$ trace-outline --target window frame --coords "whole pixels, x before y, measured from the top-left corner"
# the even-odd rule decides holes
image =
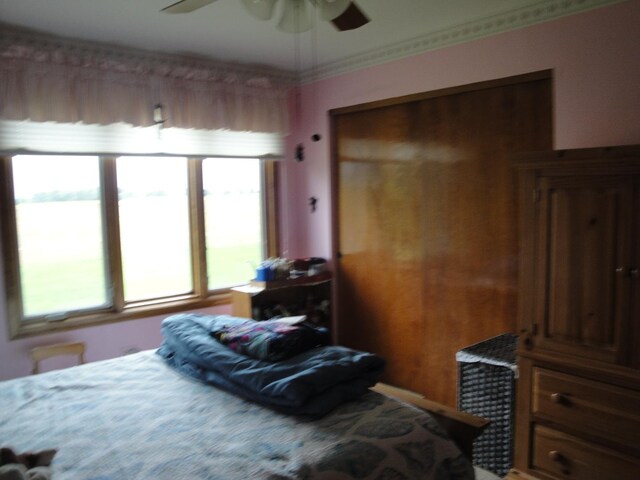
[[[116,158],[122,156],[140,156],[128,154],[89,154],[100,158],[101,193],[103,204],[102,220],[104,226],[105,248],[107,271],[107,283],[110,287],[110,306],[67,312],[63,318],[55,315],[33,317],[26,321],[23,315],[16,213],[11,158],[16,155],[48,155],[69,156],[58,152],[17,152],[0,155],[0,229],[4,278],[4,292],[8,316],[9,337],[13,339],[52,332],[155,316],[230,303],[230,287],[208,290],[202,162],[206,158],[234,158],[227,156],[213,156],[163,155],[171,157],[187,157],[188,172],[189,230],[190,237],[193,289],[191,293],[133,302],[125,302],[120,241],[117,181],[116,174]],[[277,159],[254,157],[260,159],[261,167],[262,211],[265,258],[278,256],[278,206]]]

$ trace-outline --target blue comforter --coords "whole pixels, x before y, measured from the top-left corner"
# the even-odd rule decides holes
[[[356,398],[365,393],[369,387],[376,383],[384,369],[384,361],[376,355],[336,346],[318,347],[282,361],[272,362],[251,358],[233,351],[212,338],[211,333],[224,325],[238,324],[247,320],[225,315],[178,314],[165,319],[162,324],[163,343],[157,352],[170,365],[184,374],[285,413],[321,416],[327,413],[342,402]]]

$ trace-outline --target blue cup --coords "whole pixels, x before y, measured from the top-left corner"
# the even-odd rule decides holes
[[[266,281],[270,280],[271,273],[271,269],[268,267],[263,266],[259,266],[256,270],[256,280],[261,281]]]

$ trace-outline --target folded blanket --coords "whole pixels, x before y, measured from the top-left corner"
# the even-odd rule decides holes
[[[368,388],[376,383],[383,371],[384,361],[376,355],[336,346],[326,346],[312,349],[279,362],[271,362],[260,360],[236,353],[212,338],[211,333],[225,326],[241,325],[247,320],[225,315],[178,314],[167,318],[162,323],[163,343],[157,352],[170,365],[184,374],[283,412],[316,416],[322,416],[341,403],[366,393]]]
[[[263,321],[256,321],[248,319],[241,325],[221,325],[210,334],[221,343],[238,353],[244,354],[261,360],[276,361],[285,359],[320,345],[327,345],[329,341],[329,335],[327,329],[302,322],[297,324],[289,324],[278,319]]]

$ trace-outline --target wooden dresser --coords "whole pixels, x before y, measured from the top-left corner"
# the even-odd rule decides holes
[[[306,276],[292,279],[264,282],[252,280],[249,284],[237,287],[231,288],[232,310],[232,315],[259,320],[267,320],[276,314],[285,315],[306,315],[309,321],[323,327],[331,328],[331,294],[332,274],[327,271],[311,276]]]
[[[640,473],[640,145],[527,154],[517,157],[515,165],[518,176],[520,237],[519,304],[518,314],[520,333],[518,352],[519,374],[516,405],[516,440],[514,466],[507,479],[639,480]]]

